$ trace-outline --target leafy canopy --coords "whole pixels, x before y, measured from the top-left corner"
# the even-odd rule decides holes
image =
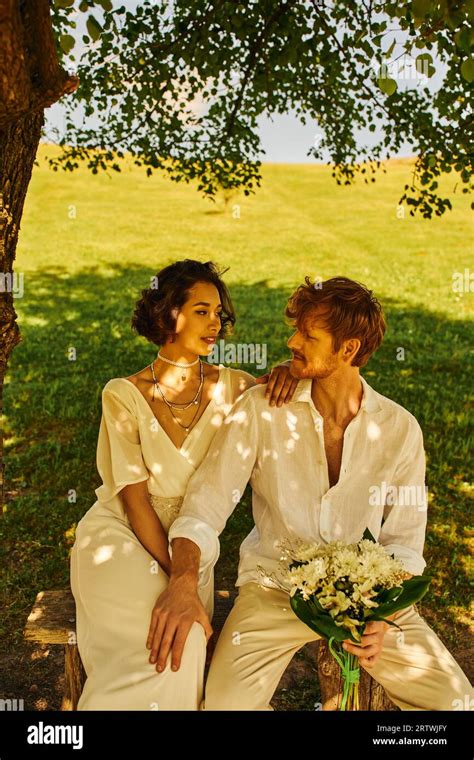
[[[51,161],[54,168],[75,169],[84,158],[92,171],[121,168],[118,159],[128,153],[151,174],[154,169],[164,170],[174,181],[198,180],[198,190],[212,198],[219,189],[242,188],[247,195],[260,185],[261,147],[257,126],[259,116],[294,112],[302,123],[315,122],[315,143],[307,151],[317,160],[329,155],[337,183],[351,184],[358,173],[373,182],[382,162],[408,142],[417,158],[411,182],[399,200],[428,218],[442,214],[452,203],[438,194],[438,176],[454,171],[464,193],[471,190],[472,144],[472,118],[469,97],[474,77],[473,34],[474,1],[422,0],[395,2],[296,0],[292,2],[216,0],[143,0],[133,11],[110,0],[54,0],[54,28],[63,62],[76,65],[81,84],[75,96],[66,100],[65,130],[59,139],[65,151]],[[444,77],[438,91],[428,85],[437,68]],[[370,145],[361,142],[361,129],[373,133]]]

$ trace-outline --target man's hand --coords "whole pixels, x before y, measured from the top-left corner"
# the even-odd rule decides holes
[[[348,639],[344,641],[343,648],[350,653],[356,655],[359,659],[359,663],[364,667],[369,667],[374,666],[382,651],[384,637],[389,625],[383,621],[372,621],[367,623],[360,645],[356,645],[352,640]]]
[[[288,403],[292,398],[299,381],[291,375],[289,369],[291,361],[287,361],[276,366],[270,372],[256,379],[256,384],[268,384],[264,395],[269,400],[270,406],[276,405],[280,408],[284,403]]]
[[[182,578],[175,581],[171,580],[167,588],[156,601],[152,614],[146,646],[151,649],[150,658],[151,663],[157,662],[156,670],[161,673],[165,668],[169,652],[172,652],[171,667],[174,671],[179,669],[185,643],[189,632],[194,622],[199,622],[203,626],[207,642],[213,633],[207,614],[195,588]]]

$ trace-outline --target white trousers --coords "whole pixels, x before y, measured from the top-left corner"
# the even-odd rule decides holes
[[[176,672],[171,671],[169,655],[165,670],[161,673],[156,672],[156,665],[149,662],[150,651],[145,647],[153,608],[158,597],[167,587],[168,577],[142,545],[131,528],[123,521],[99,507],[89,511],[79,523],[70,561],[71,587],[76,603],[77,644],[87,676],[84,688],[78,704],[78,710],[198,710],[203,696],[203,683],[206,654],[206,638],[203,626],[196,622],[191,629],[186,642],[180,669]]]
[[[243,585],[223,628],[215,649],[205,689],[205,702],[201,707],[207,710],[270,710],[269,703],[286,668],[295,653],[305,644],[320,638],[295,615],[289,604],[288,595],[279,590],[263,588],[255,583],[251,582]],[[402,710],[443,710],[470,709],[473,690],[465,674],[442,642],[412,606],[399,614],[396,621],[402,632],[392,626],[386,631],[381,655],[374,666],[366,669],[384,688],[389,698]]]

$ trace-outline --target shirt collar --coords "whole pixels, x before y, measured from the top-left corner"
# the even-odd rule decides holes
[[[377,399],[377,394],[362,376],[360,376],[363,388],[363,395],[360,409],[369,414],[374,413],[380,410],[380,405]],[[306,378],[300,380],[293,395],[292,402],[309,402],[312,400],[311,396],[312,378]]]

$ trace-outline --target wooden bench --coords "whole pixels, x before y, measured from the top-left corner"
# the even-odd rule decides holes
[[[51,590],[38,593],[24,630],[24,636],[27,641],[53,645],[63,645],[65,653],[65,692],[62,699],[61,710],[76,710],[86,676],[77,647],[75,616],[75,602],[70,590]],[[336,710],[341,690],[341,680],[339,667],[330,653],[326,641],[318,641],[306,646],[317,670],[321,696],[322,710]],[[399,709],[388,698],[383,688],[365,671],[361,667],[360,694],[360,710],[386,711]],[[219,634],[235,599],[236,589],[230,591],[216,591],[214,615],[212,623],[216,638]]]
[[[65,658],[65,691],[62,699],[61,710],[76,710],[78,701],[85,681],[86,676],[78,650],[76,637],[75,602],[70,590],[39,591],[23,632],[25,639],[32,642],[64,646]]]

